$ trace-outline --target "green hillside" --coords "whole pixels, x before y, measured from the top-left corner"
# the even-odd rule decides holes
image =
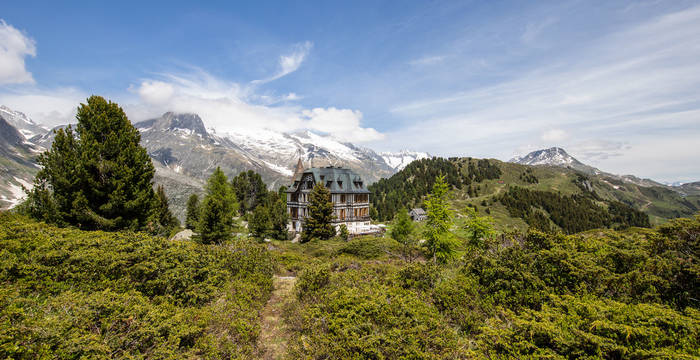
[[[530,166],[504,162],[492,159],[453,158],[448,159],[432,158],[413,162],[404,169],[390,178],[381,180],[370,186],[379,221],[390,220],[400,207],[410,208],[420,206],[438,174],[446,175],[446,180],[452,187],[452,207],[460,213],[467,205],[488,213],[495,218],[497,227],[502,230],[514,229],[522,230],[535,223],[543,224],[545,219],[554,230],[561,230],[563,222],[554,219],[584,213],[587,206],[594,213],[614,212],[592,223],[601,227],[644,226],[645,221],[634,213],[640,211],[649,216],[649,224],[660,224],[677,217],[691,216],[700,210],[700,195],[693,193],[683,194],[665,187],[646,187],[619,180],[606,175],[586,175],[571,169],[546,166]],[[504,198],[518,189],[525,189],[541,197],[556,198],[556,202],[569,202],[582,208],[569,211],[570,215],[558,214],[560,207],[548,210],[541,203],[533,204],[531,209],[519,212],[508,206]],[[573,226],[566,232],[575,232],[595,227],[583,227]],[[571,202],[567,198],[576,197]]]

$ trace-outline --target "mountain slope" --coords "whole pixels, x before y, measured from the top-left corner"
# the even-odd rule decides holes
[[[17,204],[25,195],[22,187],[31,188],[31,184],[35,175],[38,170],[36,163],[36,156],[44,149],[29,142],[28,142],[24,135],[5,118],[7,111],[2,111],[0,114],[0,209],[11,207]]]
[[[409,164],[414,161],[419,160],[426,158],[430,158],[432,156],[425,152],[419,152],[407,150],[402,150],[398,152],[383,152],[379,154],[388,165],[395,171],[399,171],[405,168]]]
[[[453,158],[448,159],[432,158],[413,163],[391,177],[370,186],[373,196],[373,203],[381,220],[389,220],[401,206],[408,208],[421,206],[433,183],[436,174],[446,175],[446,180],[453,188],[451,201],[454,210],[459,214],[468,206],[474,206],[481,210],[488,211],[496,219],[498,228],[502,230],[527,228],[529,222],[542,220],[538,213],[544,215],[546,220],[555,226],[554,220],[570,229],[578,228],[563,220],[575,220],[576,214],[591,214],[611,210],[610,217],[598,219],[600,224],[606,224],[616,219],[625,218],[636,224],[639,216],[625,207],[646,213],[652,224],[662,223],[672,218],[695,215],[700,208],[700,195],[683,194],[663,186],[643,186],[604,174],[588,175],[574,169],[554,166],[540,166],[524,165],[491,159]],[[502,197],[514,188],[525,189],[531,193],[519,193],[510,195],[532,201],[536,200],[542,203],[531,209],[526,205],[520,213],[513,211],[512,201],[502,201]],[[550,207],[551,211],[547,211],[545,207]]]
[[[593,167],[584,164],[567,153],[564,149],[557,147],[552,147],[552,148],[533,151],[523,156],[515,157],[508,161],[524,165],[545,165],[571,168],[589,174],[599,174],[601,171]]]

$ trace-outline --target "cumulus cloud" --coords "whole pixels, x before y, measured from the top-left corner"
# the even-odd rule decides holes
[[[254,84],[260,84],[269,82],[278,79],[295,71],[299,68],[307,56],[313,46],[313,42],[307,41],[306,42],[295,45],[293,51],[289,54],[281,55],[278,62],[279,67],[278,72],[274,75],[265,79],[255,80],[251,82]]]
[[[286,132],[305,129],[332,135],[340,140],[358,142],[379,140],[384,136],[374,129],[362,127],[362,113],[356,110],[331,108],[318,108],[306,109],[297,105],[290,105],[288,101],[301,98],[292,92],[278,97],[257,94],[254,87],[220,79],[202,70],[197,70],[187,74],[161,74],[158,79],[145,79],[130,88],[139,98],[125,106],[128,116],[136,121],[158,116],[167,111],[198,113],[208,126],[220,132],[249,134],[261,130],[270,130]]]
[[[34,40],[27,36],[17,29],[0,19],[0,84],[9,84],[32,83],[35,82],[31,73],[26,70],[25,63],[25,57],[29,56],[33,57],[36,56],[36,48]]]

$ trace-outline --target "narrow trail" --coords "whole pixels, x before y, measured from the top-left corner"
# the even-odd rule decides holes
[[[282,318],[284,306],[293,296],[292,290],[296,281],[296,277],[292,276],[279,276],[275,275],[273,279],[273,291],[271,297],[263,309],[261,315],[262,322],[258,348],[261,349],[262,354],[261,359],[269,360],[278,359],[282,359],[286,351],[289,334]]]

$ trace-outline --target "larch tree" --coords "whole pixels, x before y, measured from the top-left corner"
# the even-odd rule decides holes
[[[308,215],[305,220],[304,227],[301,237],[301,242],[307,242],[315,238],[325,240],[335,236],[336,232],[332,224],[334,218],[333,211],[333,205],[330,192],[322,183],[317,183],[309,194],[308,211]]]
[[[394,218],[394,223],[391,229],[390,236],[395,240],[402,245],[402,250],[404,259],[411,260],[411,250],[416,246],[417,242],[413,234],[415,230],[415,226],[406,209],[402,207],[396,214]]]
[[[140,144],[140,134],[117,104],[98,96],[90,96],[86,103],[79,106],[76,114],[77,126],[57,130],[50,150],[39,156],[38,161],[41,168],[36,177],[34,190],[29,192],[28,203],[29,213],[40,219],[60,224],[69,224],[84,229],[117,230],[122,229],[140,230],[146,229],[155,201],[155,194],[152,187],[154,168],[146,151]]]
[[[447,199],[448,187],[444,176],[438,176],[435,181],[432,191],[425,202],[427,215],[424,232],[423,234],[426,239],[425,245],[434,262],[439,262],[444,263],[455,257],[457,242],[449,231],[452,221],[452,212],[449,207]]]
[[[234,226],[234,217],[238,206],[235,195],[228,181],[226,176],[221,169],[218,167],[209,178],[206,187],[206,194],[202,202],[196,229],[197,234],[194,238],[204,244],[210,244],[221,243],[231,238]]]

